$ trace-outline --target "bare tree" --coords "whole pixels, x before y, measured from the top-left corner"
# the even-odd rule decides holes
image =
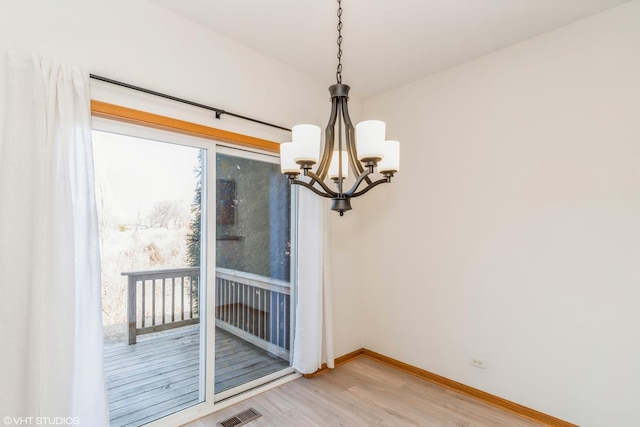
[[[151,213],[148,218],[151,226],[161,228],[169,228],[170,225],[176,226],[179,222],[181,215],[180,203],[176,201],[163,201],[155,204]]]

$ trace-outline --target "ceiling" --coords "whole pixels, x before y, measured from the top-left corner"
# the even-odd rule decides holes
[[[518,42],[623,3],[630,0],[343,0],[343,57],[343,82],[350,85],[354,94],[365,98]],[[335,83],[337,43],[336,17],[337,1],[324,0],[150,0],[150,1],[263,53],[326,81],[328,86]]]

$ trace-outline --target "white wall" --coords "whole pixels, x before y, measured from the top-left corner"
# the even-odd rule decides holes
[[[35,53],[43,57],[81,66],[89,72],[228,110],[240,114],[289,127],[297,123],[315,123],[323,126],[329,116],[330,106],[327,88],[333,82],[322,82],[145,1],[109,0],[30,0],[26,1],[5,1],[0,4],[0,62],[4,62],[5,50],[11,49],[24,54]],[[209,112],[140,94],[93,81],[92,98],[112,102],[282,142],[290,137],[288,133],[250,124],[228,116],[216,121]],[[357,247],[350,238],[336,251],[334,263],[337,267],[334,289],[336,324],[336,354],[340,355],[361,347],[359,328],[350,300],[355,297],[355,286],[351,283],[352,273],[341,274],[340,269],[355,266],[359,269],[359,253],[350,249]],[[359,99],[352,98],[351,109],[357,113],[360,105]],[[357,229],[359,223],[357,213],[348,220]],[[340,234],[342,225],[338,224],[332,231],[332,236]]]
[[[585,426],[640,426],[640,331],[640,0],[638,0],[365,101],[363,116],[387,120],[387,135],[402,142],[402,170],[393,184],[376,190],[365,198],[369,216],[363,220],[365,323],[364,347],[546,413]],[[487,370],[469,367],[469,356],[486,357]]]
[[[636,325],[640,323],[640,167],[640,1],[636,1],[366,101],[363,117],[387,120],[388,135],[402,142],[402,171],[394,181],[353,202],[355,209],[339,219],[331,213],[334,277],[335,353],[339,356],[362,346],[555,416],[587,426],[640,426],[635,408],[640,392],[640,342]],[[301,122],[325,123],[328,116],[328,85],[143,1],[4,1],[0,7],[0,53],[9,48],[82,66],[88,71],[288,126]],[[280,141],[287,135],[227,118],[217,122],[204,112],[96,83],[96,97]],[[468,365],[469,355],[487,358],[487,370],[479,370]],[[358,99],[351,99],[351,110],[358,116]]]

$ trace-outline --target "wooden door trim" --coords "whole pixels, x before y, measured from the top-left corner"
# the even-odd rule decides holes
[[[144,126],[217,141],[229,143],[240,146],[275,153],[279,152],[279,143],[263,139],[211,127],[156,114],[95,100],[91,100],[91,111],[93,116],[103,118]]]

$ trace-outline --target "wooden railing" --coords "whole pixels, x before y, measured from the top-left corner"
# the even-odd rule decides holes
[[[290,286],[288,282],[248,273],[221,268],[216,268],[216,326],[228,331],[241,338],[282,358],[289,360],[290,344]]]
[[[290,286],[288,282],[248,273],[222,268],[216,268],[216,302],[215,313],[217,326],[253,344],[289,361],[290,343]],[[198,267],[121,273],[128,277],[128,344],[135,344],[138,335],[161,331],[193,324],[199,322],[198,286],[200,271]]]
[[[120,273],[128,278],[128,344],[135,344],[138,335],[146,334],[194,324],[199,322],[197,291],[200,272],[199,267],[130,272]]]

